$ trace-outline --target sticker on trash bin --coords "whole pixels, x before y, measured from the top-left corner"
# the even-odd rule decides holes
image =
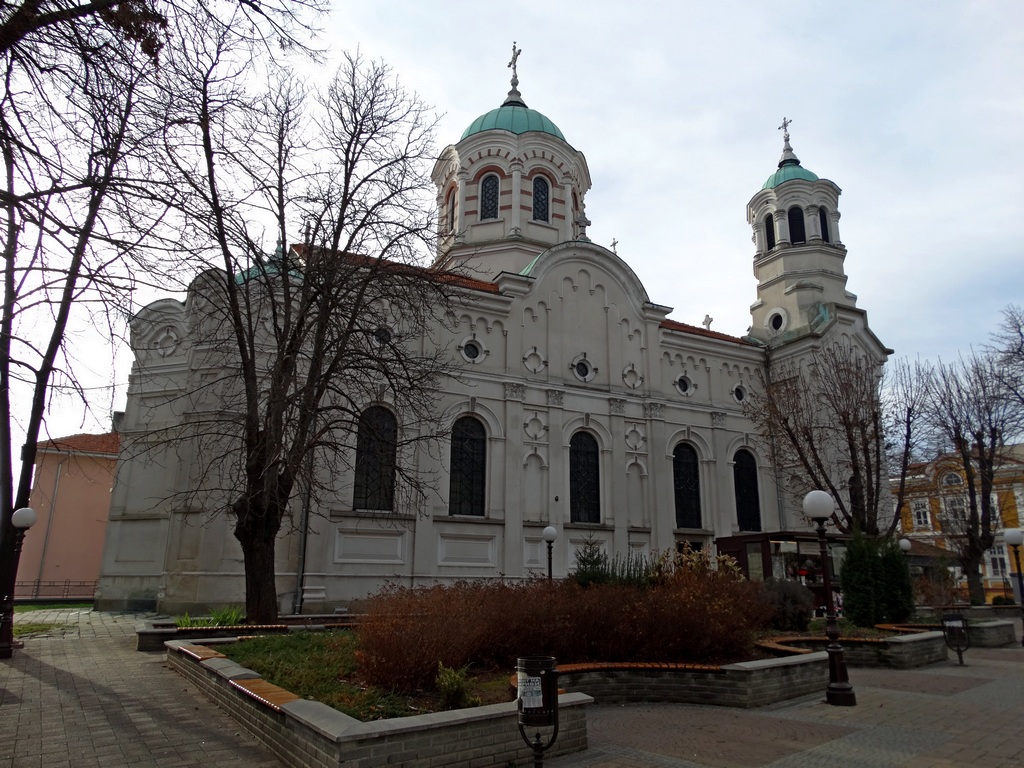
[[[543,708],[542,682],[540,677],[532,677],[524,672],[519,672],[517,688],[520,700],[521,699],[523,708]]]

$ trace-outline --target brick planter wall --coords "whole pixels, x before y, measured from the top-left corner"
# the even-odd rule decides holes
[[[317,702],[304,700],[262,680],[259,675],[231,661],[211,649],[177,640],[166,643],[168,664],[234,718],[286,765],[298,768],[370,768],[374,766],[401,765],[411,768],[506,768],[510,763],[529,764],[533,754],[520,737],[516,702],[364,723]],[[578,692],[560,695],[560,729],[556,743],[545,755],[562,755],[587,749],[585,705],[594,699]]]
[[[751,708],[823,691],[828,681],[828,663],[826,653],[811,653],[787,658],[751,661],[717,667],[680,664],[584,664],[559,666],[559,685],[563,690],[585,692],[600,703],[619,702],[673,702]]]
[[[947,650],[942,632],[927,631],[881,639],[847,638],[839,638],[844,652],[844,658],[848,666],[909,668],[921,666],[947,660]],[[811,649],[823,652],[829,643],[823,638],[792,637],[777,640],[777,644]]]

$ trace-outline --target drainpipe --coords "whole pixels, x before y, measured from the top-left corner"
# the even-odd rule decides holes
[[[302,599],[308,535],[308,526],[311,496],[311,482],[307,480],[300,517],[300,536],[298,560],[296,579],[296,591],[293,606],[293,613],[297,615],[301,614],[302,608]]]

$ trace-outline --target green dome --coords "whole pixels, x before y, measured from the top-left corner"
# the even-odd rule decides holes
[[[774,188],[787,181],[798,179],[809,181],[816,181],[820,179],[817,175],[797,164],[785,164],[768,178],[761,189],[769,189]]]
[[[479,117],[466,129],[461,138],[463,140],[474,134],[490,130],[504,130],[518,135],[529,132],[540,132],[550,134],[565,142],[565,138],[560,130],[549,118],[537,111],[524,106],[506,104],[494,109]]]

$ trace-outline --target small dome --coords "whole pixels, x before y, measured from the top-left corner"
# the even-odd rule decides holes
[[[492,110],[477,118],[465,131],[460,140],[464,140],[470,136],[487,130],[503,130],[516,134],[521,134],[529,132],[540,132],[550,134],[565,142],[565,138],[560,130],[549,118],[537,111],[524,106],[504,104],[500,107]]]
[[[774,188],[787,181],[798,179],[810,181],[816,181],[820,179],[817,175],[797,164],[786,164],[781,167],[768,178],[761,189],[769,189]]]

